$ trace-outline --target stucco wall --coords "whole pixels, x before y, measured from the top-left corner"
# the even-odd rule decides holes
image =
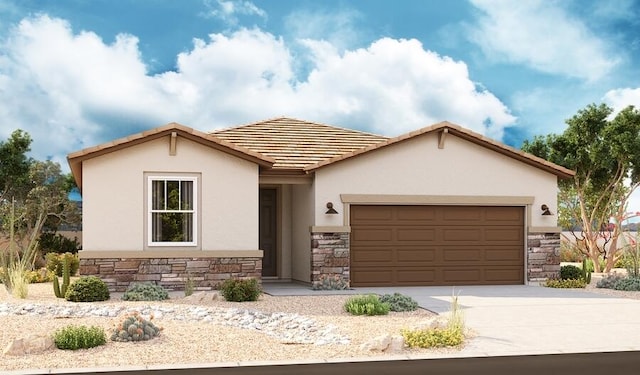
[[[322,168],[316,171],[315,184],[315,225],[324,226],[345,225],[344,210],[340,194],[375,194],[453,196],[535,196],[531,209],[531,219],[528,226],[556,226],[556,216],[541,216],[540,206],[545,203],[557,215],[557,176],[541,170],[449,134],[446,138],[444,149],[438,149],[438,134],[428,134]],[[327,202],[333,202],[339,215],[326,215],[324,206]],[[449,204],[456,204],[454,198]]]
[[[146,224],[145,199],[145,172],[164,173],[187,172],[199,175],[200,217],[198,249],[207,250],[256,250],[258,246],[258,165],[179,137],[177,143],[177,153],[174,157],[169,155],[169,136],[84,161],[83,169],[83,251],[102,250],[142,250],[146,242],[144,231]]]
[[[292,185],[292,211],[293,215],[292,230],[292,249],[291,253],[292,273],[292,278],[299,281],[310,282],[311,266],[311,242],[310,229],[314,214],[313,185]]]

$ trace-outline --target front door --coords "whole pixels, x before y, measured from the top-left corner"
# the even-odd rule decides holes
[[[271,276],[273,277],[277,276],[277,190],[274,188],[261,188],[259,195],[259,248],[263,251],[262,272],[262,276],[267,277]]]

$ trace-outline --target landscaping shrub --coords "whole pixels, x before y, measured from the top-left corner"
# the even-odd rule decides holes
[[[85,326],[75,326],[71,325],[54,332],[54,342],[57,348],[67,350],[73,350],[91,348],[106,344],[106,336],[103,328],[93,326],[89,327]]]
[[[149,282],[143,283],[137,283],[131,284],[123,294],[122,299],[126,301],[156,301],[165,300],[169,298],[168,292],[161,286],[153,284]]]
[[[628,278],[623,278],[615,282],[614,286],[613,284],[613,289],[617,290],[626,291],[640,291],[640,278],[626,277]]]
[[[73,254],[77,253],[81,246],[77,238],[71,239],[64,236],[58,233],[50,232],[44,232],[39,236],[38,244],[40,249],[43,254],[51,253],[51,252],[60,254],[68,252]]]
[[[545,282],[544,286],[554,288],[586,288],[586,281],[581,278],[578,279],[549,279]]]
[[[68,252],[63,254],[51,253],[47,253],[45,257],[46,263],[46,268],[51,271],[55,273],[59,277],[63,276],[63,263],[64,258],[68,258],[70,267],[70,276],[75,276],[79,268],[79,260],[78,256]]]
[[[575,244],[568,241],[562,240],[560,246],[560,262],[578,262],[582,260],[584,256],[581,252],[576,246]]]
[[[560,268],[560,277],[562,280],[573,279],[580,279],[582,276],[582,269],[579,267],[572,265],[565,265]]]
[[[322,274],[319,278],[319,280],[314,282],[312,286],[312,290],[343,290],[348,289],[348,284],[343,278],[338,275],[334,275],[330,276]]]
[[[109,299],[110,295],[107,285],[99,278],[95,276],[85,276],[80,278],[71,284],[66,292],[65,299],[74,302],[85,302],[104,301]]]
[[[53,272],[45,268],[39,268],[41,269],[30,271],[27,275],[27,276],[29,283],[40,283],[51,282],[55,276]]]
[[[220,290],[222,295],[226,301],[239,302],[252,301],[256,301],[262,293],[262,291],[256,279],[250,278],[252,279],[226,279],[220,286]]]
[[[380,297],[380,301],[384,303],[388,303],[390,306],[390,310],[395,312],[412,311],[416,310],[418,307],[418,303],[414,299],[408,296],[398,293],[393,294],[385,294]]]
[[[344,310],[354,315],[367,315],[371,316],[376,315],[386,315],[390,312],[390,307],[389,303],[383,303],[377,295],[371,294],[367,295],[355,296],[347,300],[344,305]]]
[[[452,296],[451,311],[446,327],[442,328],[435,328],[415,330],[402,330],[402,334],[405,340],[406,345],[413,348],[429,348],[459,346],[464,342],[464,319],[458,305],[457,296]]]
[[[597,288],[602,288],[613,289],[615,284],[620,280],[624,278],[623,276],[617,273],[609,273],[597,282],[596,285]]]
[[[157,326],[152,322],[153,316],[148,319],[146,319],[137,312],[133,312],[133,313],[126,315],[122,321],[114,328],[111,337],[112,341],[126,342],[137,341],[144,341],[149,340],[159,335],[163,328]]]

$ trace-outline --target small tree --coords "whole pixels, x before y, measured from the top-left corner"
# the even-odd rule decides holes
[[[640,183],[640,112],[630,105],[618,113],[614,118],[609,118],[614,111],[604,104],[597,106],[593,104],[581,110],[574,116],[566,121],[568,127],[561,135],[536,136],[532,141],[525,141],[521,149],[576,171],[574,178],[560,182],[559,205],[559,224],[571,231],[576,240],[576,246],[583,255],[593,259],[595,272],[609,272],[622,253],[618,250],[617,241],[622,232],[622,221],[617,220],[610,224],[610,217],[624,217],[630,196]],[[600,258],[605,261],[604,270],[600,264]]]

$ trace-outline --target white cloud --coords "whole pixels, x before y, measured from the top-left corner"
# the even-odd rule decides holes
[[[607,92],[604,97],[604,101],[614,109],[614,113],[616,113],[630,105],[640,108],[640,88],[620,88],[618,89],[614,89]]]
[[[216,1],[209,0],[205,0],[204,4],[207,9],[206,13],[201,16],[217,18],[231,25],[237,25],[239,21],[238,17],[239,15],[248,16],[257,16],[265,20],[269,17],[265,11],[249,1],[235,0],[214,0]]]
[[[149,75],[141,57],[137,37],[120,34],[112,44],[106,44],[93,32],[74,33],[67,22],[45,16],[23,20],[0,47],[6,53],[0,56],[0,114],[5,122],[0,134],[4,140],[15,127],[27,130],[34,139],[34,157],[42,159],[50,155],[63,164],[66,153],[173,121],[205,131],[220,127],[286,115],[395,136],[445,119],[499,139],[504,128],[514,123],[515,119],[501,101],[488,91],[478,88],[470,78],[466,64],[427,50],[416,40],[379,39],[368,47],[341,52],[328,41],[302,40],[312,62],[311,74],[301,79],[295,75],[296,56],[282,39],[258,29],[242,29],[231,34],[211,34],[208,40],[195,39],[192,49],[177,56],[177,70],[155,75]]]
[[[362,17],[361,13],[353,9],[344,8],[342,9],[322,10],[297,10],[289,14],[285,19],[285,25],[291,34],[299,39],[325,40],[341,51],[356,45],[362,37],[362,29],[356,26],[357,21]]]
[[[607,45],[605,41],[590,31],[586,24],[568,14],[559,6],[560,2],[539,0],[523,1],[495,0],[471,0],[472,4],[482,12],[475,25],[470,28],[470,39],[479,45],[489,58],[510,63],[523,64],[540,71],[553,74],[558,74],[590,81],[595,81],[605,76],[621,61]]]

